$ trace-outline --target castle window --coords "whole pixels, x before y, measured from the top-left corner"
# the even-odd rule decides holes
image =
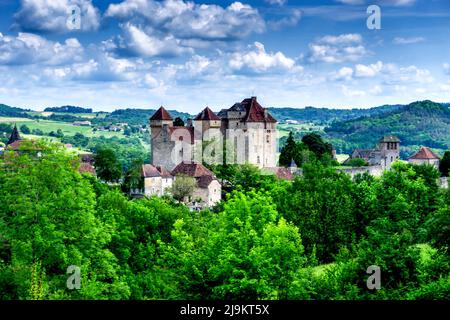
[[[260,156],[258,156],[257,159],[257,163],[260,164]]]
[[[179,138],[179,141],[183,141],[183,137],[181,135]]]
[[[267,143],[270,143],[270,136],[268,135],[267,134],[266,139]]]

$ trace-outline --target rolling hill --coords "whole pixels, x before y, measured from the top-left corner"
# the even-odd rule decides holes
[[[450,110],[448,106],[427,100],[415,102],[392,111],[385,112],[374,116],[367,116],[345,121],[338,121],[333,123],[328,127],[324,129],[326,133],[343,152],[350,152],[353,147],[368,148],[373,146],[382,135],[392,134],[398,136],[402,142],[403,149],[406,153],[410,153],[407,147],[414,147],[422,145],[437,149],[446,150],[450,149]]]

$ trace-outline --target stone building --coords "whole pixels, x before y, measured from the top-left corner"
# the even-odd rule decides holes
[[[158,166],[154,166],[150,164],[146,164],[142,166],[142,176],[144,180],[144,190],[143,194],[146,196],[163,196],[172,187],[173,181],[173,177],[169,171],[162,167]]]
[[[172,174],[175,178],[179,175],[185,175],[196,179],[197,185],[192,195],[192,203],[197,203],[199,208],[205,207],[209,207],[213,206],[218,203],[221,199],[221,185],[213,173],[201,164],[200,163],[188,162],[190,163],[181,162],[172,172]]]
[[[421,149],[416,153],[410,157],[408,158],[408,162],[412,164],[416,164],[419,165],[424,164],[428,164],[433,166],[437,169],[439,168],[440,158],[433,151],[426,147],[421,147]]]
[[[366,161],[370,166],[381,166],[382,171],[390,168],[393,162],[394,162],[400,158],[400,140],[395,136],[389,135],[391,136],[385,136],[381,139],[379,141],[377,148],[371,149],[355,149],[348,160],[343,164],[345,164],[352,159],[362,159]]]
[[[152,161],[153,165],[164,167],[172,171],[177,165],[183,162],[204,162],[213,164],[226,162],[231,163],[243,164],[247,163],[255,165],[261,168],[277,167],[277,122],[266,109],[259,104],[255,96],[233,105],[230,109],[224,109],[217,114],[207,107],[185,126],[181,127],[174,126],[172,117],[164,107],[159,108],[150,119],[151,135]]]

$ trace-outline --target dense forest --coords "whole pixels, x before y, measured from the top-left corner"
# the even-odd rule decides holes
[[[309,122],[321,125],[326,125],[336,121],[345,121],[366,116],[372,116],[387,112],[393,111],[399,109],[402,105],[387,105],[378,107],[366,109],[342,109],[320,108],[313,107],[297,108],[269,108],[269,112],[279,121],[294,120],[305,122]]]
[[[117,188],[90,175],[78,173],[79,158],[58,145],[35,141],[24,143],[20,153],[6,152],[0,160],[0,284],[0,299],[448,299],[450,295],[450,260],[448,250],[450,235],[450,191],[439,188],[436,182],[439,174],[433,167],[397,163],[379,179],[364,174],[353,179],[318,160],[303,161],[303,174],[291,182],[279,180],[250,166],[215,169],[222,178],[233,182],[224,200],[211,210],[192,212],[169,196],[162,198],[130,199]],[[366,285],[367,268],[373,264],[381,268],[381,289],[369,290]],[[66,269],[72,265],[81,267],[81,285],[79,290],[68,290]]]
[[[347,121],[335,122],[325,129],[327,136],[332,140],[335,147],[343,152],[350,152],[355,148],[369,148],[375,145],[379,137],[390,134],[398,136],[400,138],[404,153],[409,154],[417,149],[417,146],[425,146],[445,150],[450,148],[450,107],[429,101],[413,102],[396,110],[369,117],[363,117]]]

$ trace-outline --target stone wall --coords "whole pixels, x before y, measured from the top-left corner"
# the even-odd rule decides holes
[[[384,170],[382,166],[380,165],[375,165],[373,166],[356,167],[350,168],[337,168],[338,171],[347,173],[348,174],[353,178],[354,177],[358,174],[368,173],[369,174],[377,177],[381,176]]]
[[[448,189],[448,185],[449,185],[448,181],[448,177],[441,177],[439,180],[439,184],[441,188],[445,188]]]

